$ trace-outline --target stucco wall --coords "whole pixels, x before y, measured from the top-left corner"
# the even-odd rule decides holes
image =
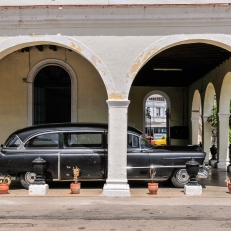
[[[217,3],[229,3],[229,1],[227,0],[83,0],[55,0],[57,1],[49,0],[19,0],[21,1],[15,0],[1,0],[1,5],[5,6],[9,6],[11,5],[15,6],[24,5],[31,5],[29,4],[36,5],[47,5],[45,4],[52,5],[65,5],[69,4],[74,5],[88,5],[93,4],[91,5],[100,4],[150,4],[196,4]]]
[[[77,77],[77,93],[78,97],[77,106],[77,114],[78,122],[107,122],[108,116],[108,111],[106,102],[107,98],[106,89],[100,76],[93,66],[86,60],[83,57],[72,51],[66,50],[64,48],[58,47],[58,51],[54,51],[45,46],[44,51],[40,52],[34,46],[30,51],[30,56],[28,52],[15,52],[0,60],[0,93],[1,91],[0,100],[0,143],[3,143],[9,134],[15,130],[26,126],[27,116],[27,84],[23,83],[22,79],[27,77],[29,71],[35,64],[44,59],[53,58],[65,61],[72,67]]]

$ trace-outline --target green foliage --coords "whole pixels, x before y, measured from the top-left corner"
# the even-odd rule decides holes
[[[207,119],[208,122],[210,122],[212,127],[217,127],[217,105],[214,105],[212,109],[212,113]]]
[[[229,129],[229,142],[231,145],[231,129]]]
[[[218,120],[217,115],[217,105],[214,105],[212,109],[211,114],[207,119],[208,122],[210,122],[212,127],[216,128],[217,126],[217,120],[218,122],[217,118]],[[231,145],[231,115],[229,118],[229,141]],[[231,112],[231,102],[230,104],[230,114]]]

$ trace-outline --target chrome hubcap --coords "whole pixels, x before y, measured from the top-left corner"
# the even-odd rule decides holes
[[[180,183],[186,184],[188,182],[189,178],[189,176],[186,170],[187,169],[181,169],[177,172],[176,177],[177,181]]]
[[[36,173],[32,172],[27,172],[25,175],[25,181],[30,184],[32,184],[34,181],[36,177]]]

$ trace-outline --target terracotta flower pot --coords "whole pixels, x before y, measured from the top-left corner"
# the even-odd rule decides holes
[[[0,183],[0,194],[7,194],[9,189],[9,184],[5,183]]]
[[[231,182],[227,183],[228,188],[230,193],[231,193]]]
[[[149,193],[153,195],[153,194],[157,194],[158,188],[158,183],[148,183],[148,187]]]
[[[71,193],[74,194],[79,194],[80,193],[80,189],[81,183],[77,182],[79,183],[74,183],[74,182],[70,184]]]

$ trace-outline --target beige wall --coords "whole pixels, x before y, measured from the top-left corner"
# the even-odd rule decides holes
[[[106,102],[107,98],[106,89],[101,78],[95,68],[86,60],[83,57],[72,51],[66,50],[64,48],[58,47],[58,51],[53,51],[46,46],[42,52],[38,51],[34,46],[30,51],[30,56],[28,52],[15,52],[0,60],[0,93],[1,91],[0,100],[0,143],[3,143],[10,133],[18,129],[26,126],[27,116],[27,84],[23,83],[22,79],[27,77],[29,71],[35,64],[44,59],[53,58],[65,61],[72,67],[77,77],[77,96],[78,94],[77,106],[78,122],[101,122],[106,123],[108,118],[108,111]]]
[[[143,131],[143,125],[144,113],[143,109],[144,99],[150,92],[155,90],[159,90],[167,94],[170,99],[171,105],[171,117],[170,126],[182,126],[183,124],[183,88],[161,87],[132,87],[131,90],[129,97],[130,103],[128,111],[128,123],[130,124],[134,124],[136,128],[141,129],[139,130]],[[170,144],[177,145],[175,144],[182,145],[189,144],[189,141],[187,140],[172,139]],[[186,116],[187,108],[187,100],[186,98],[184,103],[185,105],[185,115],[184,113],[185,120],[185,124],[183,125],[187,126],[187,114]],[[187,91],[185,88],[185,94],[186,92]],[[187,93],[185,96],[186,97]]]

